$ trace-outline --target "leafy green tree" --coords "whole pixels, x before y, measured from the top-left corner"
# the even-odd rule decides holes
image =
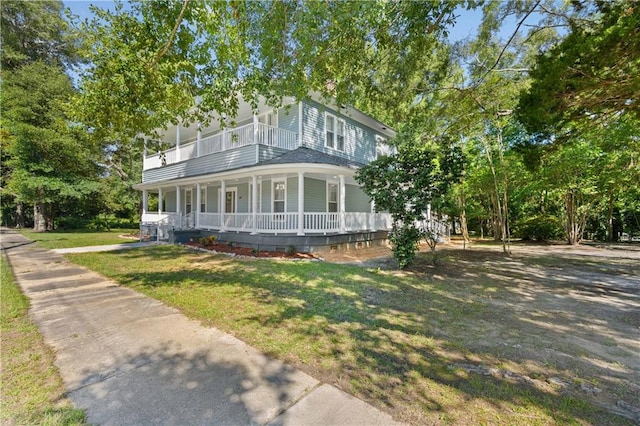
[[[401,268],[408,268],[414,259],[420,240],[426,237],[432,240],[436,238],[428,227],[422,226],[428,205],[445,194],[453,183],[458,181],[462,170],[460,153],[450,148],[450,144],[447,140],[433,141],[416,140],[416,134],[401,133],[396,139],[398,149],[396,155],[382,156],[357,171],[356,178],[374,202],[377,209],[390,212],[394,224],[389,238],[393,246],[393,253]]]
[[[34,231],[53,230],[56,208],[71,199],[86,197],[98,191],[97,175],[98,171],[95,162],[95,153],[81,133],[69,128],[63,109],[63,103],[68,100],[73,92],[69,77],[58,68],[39,61],[21,67],[3,76],[3,105],[5,109],[6,129],[13,136],[7,150],[10,156],[7,162],[12,171],[7,183],[7,190],[17,195],[17,200],[34,206]]]
[[[304,99],[313,91],[336,97],[338,102],[354,104],[380,99],[374,103],[393,105],[388,85],[393,84],[399,91],[424,70],[423,66],[440,40],[446,25],[453,21],[456,2],[246,2],[186,0],[182,2],[131,2],[129,11],[119,5],[114,12],[95,10],[98,18],[84,25],[83,32],[86,36],[85,52],[91,63],[81,80],[82,93],[77,102],[78,119],[97,131],[117,130],[133,136],[138,132],[149,134],[173,121],[206,122],[213,115],[234,117],[240,98],[255,104],[259,96],[265,96],[270,104],[277,105],[284,95]],[[402,96],[402,105],[409,105],[416,93],[412,93],[409,98]]]
[[[3,169],[8,171],[3,177],[3,204],[8,197],[16,200],[17,223],[22,224],[20,212],[25,205],[33,206],[34,230],[41,231],[53,229],[56,213],[63,206],[96,193],[99,187],[97,180],[99,169],[96,164],[99,153],[94,144],[90,143],[84,131],[76,126],[71,126],[64,107],[74,92],[69,76],[65,74],[63,67],[75,62],[76,58],[65,21],[62,15],[63,7],[60,1],[32,2],[10,2],[2,2],[2,36],[3,48],[0,57],[3,67],[1,72]]]
[[[582,119],[595,116],[603,120],[625,113],[640,116],[640,37],[638,33],[640,26],[640,3],[629,0],[577,2],[579,15],[569,18],[570,32],[560,43],[548,51],[541,52],[531,73],[533,84],[526,90],[519,102],[519,116],[532,132],[556,133],[575,128],[576,124],[584,123],[589,127],[589,122]]]
[[[42,61],[50,65],[62,66],[72,64],[78,60],[77,51],[69,26],[64,18],[64,7],[61,1],[44,0],[31,2],[11,0],[0,3],[0,33],[2,49],[1,63],[3,71],[16,69],[22,65],[38,61]]]

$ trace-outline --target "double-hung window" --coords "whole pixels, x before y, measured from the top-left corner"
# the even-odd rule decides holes
[[[327,183],[327,211],[330,213],[334,213],[338,212],[338,185],[334,183]]]
[[[344,151],[345,123],[344,121],[339,119],[340,120],[337,120],[336,143],[336,149],[340,151]]]
[[[336,118],[333,116],[327,114],[325,123],[326,133],[326,138],[325,145],[331,148],[335,148],[335,140]]]
[[[286,185],[284,181],[275,181],[273,184],[273,213],[280,213],[285,212]]]
[[[200,212],[202,212],[202,213],[206,212],[207,198],[207,188],[208,187],[204,186],[200,188],[201,193],[200,198]]]
[[[345,121],[327,113],[325,116],[325,146],[334,149],[341,151],[344,151],[345,145]]]

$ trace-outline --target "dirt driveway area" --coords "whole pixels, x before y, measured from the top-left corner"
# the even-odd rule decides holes
[[[502,254],[502,247],[491,244],[473,244],[464,250],[458,242],[439,247],[436,254],[422,253],[413,272],[428,274],[433,279],[451,283],[453,291],[461,297],[495,307],[487,318],[475,316],[473,322],[461,321],[458,327],[447,327],[442,331],[462,343],[473,352],[489,353],[503,361],[500,369],[482,364],[483,360],[466,360],[454,366],[484,376],[494,375],[509,376],[541,387],[550,386],[581,399],[586,398],[607,409],[640,423],[640,245],[581,246],[526,244],[513,245],[509,256]]]

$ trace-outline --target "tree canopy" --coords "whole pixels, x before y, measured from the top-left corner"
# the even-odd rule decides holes
[[[609,119],[619,114],[630,114],[640,118],[640,4],[633,1],[599,1],[594,3],[585,3],[581,8],[590,8],[586,17],[579,16],[569,20],[570,32],[559,44],[547,51],[540,53],[531,72],[532,84],[519,100],[519,117],[532,132],[556,132],[576,121],[588,119]]]
[[[336,97],[338,101],[356,104],[358,99],[390,105],[388,82],[408,82],[427,70],[424,66],[437,51],[445,26],[452,22],[456,2],[208,2],[197,0],[186,0],[182,2],[131,2],[129,11],[119,5],[114,12],[95,9],[97,18],[84,24],[83,31],[86,35],[86,54],[91,64],[85,72],[77,105],[82,121],[97,129],[150,133],[155,129],[177,120],[207,122],[210,113],[233,117],[240,98],[255,104],[261,95],[275,106],[284,95],[304,99],[313,91]]]

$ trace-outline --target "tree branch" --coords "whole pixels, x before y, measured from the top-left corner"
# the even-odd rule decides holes
[[[497,69],[489,70],[492,72],[528,72],[531,70],[528,68],[503,68],[501,69]]]
[[[167,53],[173,44],[174,39],[176,35],[183,18],[185,12],[190,1],[191,0],[183,0],[182,8],[173,29],[169,38],[167,42],[163,48],[155,55],[153,60],[150,65],[152,67]]]
[[[494,70],[499,63],[507,48],[511,43],[515,37],[518,33],[525,20],[529,17],[540,4],[540,0],[537,0],[517,25],[511,36],[507,42],[503,47],[495,62],[475,84],[476,88],[482,81],[484,81],[488,74]]]

